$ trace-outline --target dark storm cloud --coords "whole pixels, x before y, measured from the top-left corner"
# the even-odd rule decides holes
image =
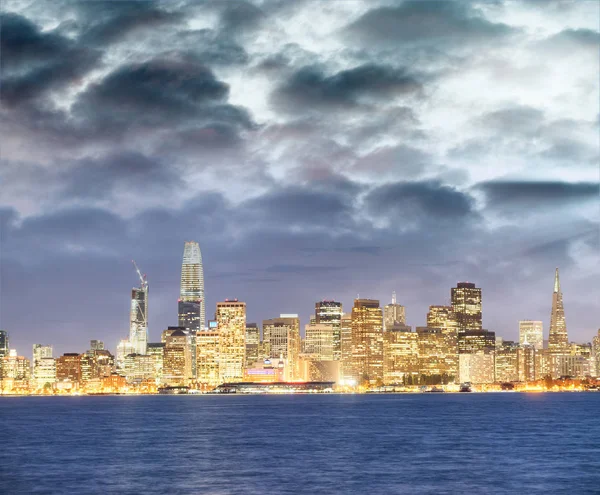
[[[406,70],[372,64],[366,64],[350,69],[341,71],[328,77],[319,67],[313,66],[303,67],[292,75],[276,92],[274,96],[275,102],[285,109],[297,110],[311,108],[315,109],[342,108],[352,108],[361,102],[366,101],[388,99],[395,96],[407,94],[418,94],[422,87],[421,82]]]
[[[39,27],[24,17],[14,14],[3,14],[0,18],[1,61],[2,77],[2,100],[5,105],[12,106],[43,95],[48,91],[61,88],[70,84],[77,85],[80,80],[97,62],[100,55],[97,51],[80,47],[74,42],[54,32],[42,32]]]
[[[134,34],[138,36],[143,35],[143,30],[150,29],[155,30],[162,26],[172,26],[183,22],[185,18],[183,12],[171,12],[162,8],[153,1],[95,2],[76,2],[75,7],[79,14],[80,21],[83,25],[80,39],[82,43],[94,46],[101,46],[125,39],[129,35]]]
[[[212,71],[193,57],[185,54],[174,53],[136,64],[130,64],[119,67],[99,82],[94,84],[81,95],[73,108],[74,114],[106,132],[114,132],[127,127],[136,127],[145,128],[178,126],[188,123],[199,124],[218,123],[250,128],[251,120],[247,110],[226,103],[229,92],[229,86],[216,78]]]
[[[184,186],[177,171],[173,166],[169,167],[155,159],[151,159],[135,151],[121,151],[99,159],[83,159],[62,174],[59,182],[65,184],[64,195],[71,197],[86,198],[109,197],[115,188],[137,194],[157,194],[161,190],[167,194],[173,188]]]
[[[193,53],[201,62],[210,66],[233,65],[239,65],[248,63],[250,59],[245,49],[229,37],[217,31],[209,29],[203,29],[199,30],[192,30],[178,31],[175,35],[176,39],[175,42],[180,44]]]
[[[234,34],[251,30],[257,29],[260,25],[267,17],[265,13],[258,7],[248,2],[244,1],[235,0],[224,2],[224,8],[221,15],[221,26],[224,31]]]
[[[356,37],[367,44],[373,43],[386,47],[403,48],[404,44],[419,44],[435,46],[462,45],[473,43],[492,42],[503,38],[515,31],[507,25],[488,21],[472,6],[465,2],[451,2],[440,0],[430,0],[425,2],[419,1],[407,1],[393,7],[378,7],[367,12],[347,28],[348,41]]]
[[[551,207],[559,208],[570,203],[581,203],[594,200],[598,201],[600,192],[600,184],[585,182],[579,183],[572,183],[556,181],[488,181],[475,187],[485,193],[487,205],[491,207],[502,208],[526,208],[543,209]]]
[[[415,219],[423,220],[428,219],[434,222],[441,221],[454,221],[464,219],[475,214],[475,207],[473,199],[467,194],[463,193],[456,189],[436,181],[422,181],[418,182],[400,182],[383,185],[371,191],[366,198],[367,207],[376,215],[386,215],[390,218],[397,219],[398,226],[402,226],[403,222],[409,223]]]

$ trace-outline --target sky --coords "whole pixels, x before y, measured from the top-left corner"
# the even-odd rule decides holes
[[[423,1],[228,1],[110,2],[3,0],[1,24],[0,167],[0,324],[19,353],[30,356],[32,343],[54,344],[55,355],[87,350],[90,339],[101,339],[113,352],[119,339],[128,337],[130,291],[138,282],[132,258],[148,276],[150,341],[158,341],[162,330],[177,323],[177,303],[184,240],[199,241],[204,263],[207,316],[212,316],[217,301],[233,297],[246,302],[249,322],[297,312],[304,326],[319,299],[335,299],[349,311],[356,296],[390,302],[394,289],[411,326],[425,326],[428,305],[449,303],[450,287],[467,280],[483,289],[483,326],[506,339],[517,339],[519,319],[543,320],[547,336],[555,267],[559,267],[570,340],[588,342],[600,326],[599,78],[600,4],[595,1]]]

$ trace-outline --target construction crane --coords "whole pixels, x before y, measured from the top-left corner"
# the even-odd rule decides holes
[[[137,265],[134,259],[132,262],[139,277],[141,285],[140,288],[144,290],[147,290],[148,286],[146,275],[145,273],[143,276]]]

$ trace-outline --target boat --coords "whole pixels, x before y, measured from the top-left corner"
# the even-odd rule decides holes
[[[421,390],[425,393],[443,393],[445,392],[443,388],[434,386],[430,389],[428,390],[426,389]]]
[[[472,392],[471,385],[471,383],[469,382],[465,382],[460,385],[460,392]]]

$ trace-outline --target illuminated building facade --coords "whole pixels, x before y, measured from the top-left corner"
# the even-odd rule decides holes
[[[383,322],[383,326],[384,332],[391,328],[394,324],[401,324],[405,325],[406,322],[405,307],[397,303],[396,298],[396,294],[394,291],[392,295],[392,300],[391,304],[387,304],[384,308],[383,314],[384,314]]]
[[[416,330],[418,340],[419,356],[419,372],[422,382],[430,384],[444,383],[449,383],[456,380],[455,371],[452,367],[454,362],[455,348],[448,348],[446,336],[441,328],[427,327],[417,327]]]
[[[244,369],[244,376],[243,381],[253,383],[276,383],[285,381],[285,363],[283,359],[272,359],[266,358],[266,359],[258,361]]]
[[[66,353],[56,359],[56,376],[58,381],[62,381],[67,380],[78,383],[82,380],[81,363],[81,355],[77,353]]]
[[[459,374],[460,382],[470,382],[474,384],[487,384],[495,382],[495,357],[494,353],[486,353],[482,351],[471,353],[459,354]]]
[[[50,357],[43,357],[38,359],[37,364],[34,368],[34,373],[33,388],[38,389],[43,389],[52,386],[56,381],[56,363],[54,358]]]
[[[537,349],[543,349],[543,322],[541,321],[523,320],[519,322],[519,343],[522,345],[533,345]]]
[[[260,329],[256,323],[247,323],[246,328],[246,366],[254,363],[258,361],[259,357],[260,333]]]
[[[134,353],[134,349],[129,340],[130,339],[123,339],[118,342],[116,353],[115,362],[117,370],[122,370],[124,367],[124,362],[126,355]]]
[[[220,383],[219,372],[219,332],[214,328],[196,332],[196,381],[204,388],[210,389],[215,387]]]
[[[163,370],[164,348],[165,344],[161,342],[162,343],[148,343],[147,350],[147,354],[152,357],[154,365],[154,377],[157,382],[161,382],[163,374]]]
[[[131,354],[125,357],[125,364],[124,369],[126,381],[129,383],[139,383],[144,380],[153,379],[155,378],[155,361],[154,357],[150,355]]]
[[[167,330],[163,332],[165,341],[165,345],[163,351],[163,375],[162,382],[170,386],[183,385],[187,385],[192,378],[192,357],[190,337],[186,332],[179,328],[174,330]]]
[[[114,364],[114,358],[108,350],[89,350],[80,356],[81,381],[86,382],[94,379],[98,379],[111,374]]]
[[[103,350],[105,349],[104,342],[99,340],[91,340],[90,343],[90,349],[94,351],[97,350]]]
[[[333,355],[335,360],[341,360],[341,320],[343,312],[342,302],[323,300],[315,304],[315,324],[328,324],[332,325],[334,332]]]
[[[9,355],[9,336],[8,332],[4,330],[0,330],[0,359],[4,357]]]
[[[431,305],[427,314],[427,326],[431,328],[440,328],[444,337],[446,349],[445,350],[445,360],[448,374],[455,377],[456,382],[459,374],[458,341],[458,324],[451,306]]]
[[[378,300],[366,299],[355,299],[351,315],[352,339],[352,346],[351,371],[353,379],[359,384],[368,382],[373,383],[383,379],[383,315]]]
[[[593,338],[592,349],[593,347],[592,353],[594,365],[595,376],[600,378],[600,329],[598,329],[598,334]]]
[[[519,381],[519,345],[512,341],[502,341],[496,343],[495,370],[495,379],[499,382],[514,382]]]
[[[300,323],[298,315],[294,314],[282,314],[279,318],[275,318],[267,320],[263,320],[263,341],[269,351],[269,356],[272,361],[282,357],[286,363],[286,373],[285,380],[295,380],[299,379],[299,365],[298,361],[299,357],[301,344],[300,333]]]
[[[1,378],[4,380],[6,379],[14,381],[28,381],[31,375],[30,362],[28,359],[22,356],[18,356],[16,350],[9,350],[8,355],[2,357],[2,365],[0,368],[2,374]]]
[[[133,288],[131,292],[130,325],[130,333],[129,340],[133,353],[146,354],[146,349],[148,338],[148,285],[144,280],[139,288]]]
[[[451,289],[451,301],[452,309],[458,328],[459,333],[471,330],[482,330],[482,294],[481,289],[476,287],[475,284],[466,282],[459,282],[456,287]]]
[[[200,248],[198,243],[193,241],[189,241],[184,243],[184,250],[181,274],[180,295],[178,302],[178,325],[191,331],[204,330],[206,321],[205,312],[205,300],[203,266]]]
[[[569,350],[569,346],[567,330],[564,310],[562,293],[560,287],[559,272],[557,267],[555,273],[553,296],[552,297],[552,305],[548,344],[548,349],[551,354],[568,354]]]
[[[534,381],[539,378],[542,378],[538,375],[538,371],[539,362],[536,355],[541,351],[535,348],[535,346],[530,344],[521,344],[518,349],[518,380],[522,382],[527,382]]]
[[[40,368],[41,360],[47,358],[52,358],[53,350],[51,345],[35,344],[33,346],[32,358],[32,363],[33,367],[32,372],[32,378],[36,381],[38,379],[38,375],[42,372]],[[43,365],[47,366],[46,361]]]
[[[305,336],[303,352],[312,356],[311,360],[324,361],[337,361],[335,351],[337,337],[339,337],[339,327],[337,330],[332,323],[314,323],[305,325]]]
[[[353,379],[352,368],[352,324],[351,313],[344,313],[341,318],[341,378],[343,383],[347,383]]]
[[[218,325],[219,341],[219,383],[234,382],[243,380],[243,370],[245,362],[246,309],[246,304],[235,299],[217,303],[215,319]]]
[[[383,381],[385,385],[394,384],[414,384],[418,383],[419,369],[419,355],[418,334],[411,331],[411,327],[396,325],[390,327],[384,332],[383,339]]]

